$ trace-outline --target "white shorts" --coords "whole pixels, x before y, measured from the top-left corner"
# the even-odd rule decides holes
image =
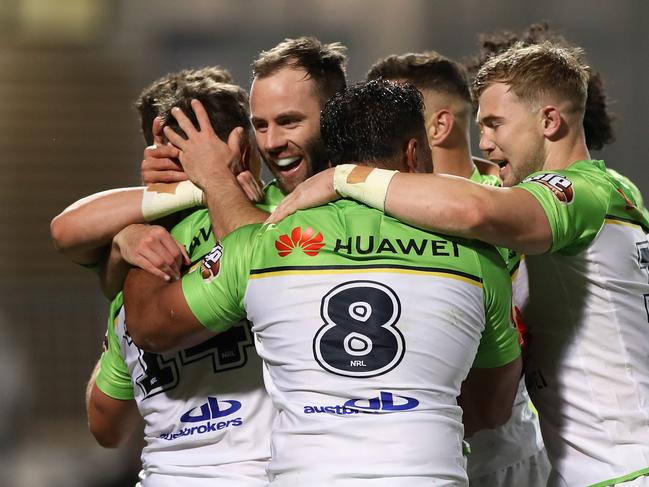
[[[544,447],[535,454],[504,469],[476,478],[470,478],[469,483],[470,487],[546,487],[551,468]]]

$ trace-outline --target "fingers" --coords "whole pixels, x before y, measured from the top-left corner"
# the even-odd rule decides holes
[[[291,198],[289,194],[277,207],[265,222],[267,224],[274,224],[279,222],[296,211],[295,207],[289,198]]]
[[[163,129],[165,135],[171,144],[182,151],[185,148],[187,139],[184,138],[170,127],[166,125]],[[177,110],[181,113],[183,111]],[[185,132],[188,136],[187,132]]]
[[[163,119],[160,117],[155,117],[152,124],[152,129],[153,141],[154,145],[159,146],[163,146],[165,143],[163,135]]]
[[[180,255],[177,248],[172,243],[171,245],[165,239],[159,235],[149,235],[142,240],[138,248],[137,256],[132,264],[137,265],[148,271],[159,275],[159,273],[152,272],[151,269],[154,268],[165,275],[165,280],[176,280],[180,278],[180,272],[177,255]]]
[[[261,187],[259,183],[250,171],[246,170],[239,173],[236,177],[239,184],[248,198],[251,202],[256,203],[263,201],[264,197],[263,189]]]
[[[209,131],[213,132],[213,128],[211,122],[207,113],[204,107],[200,101],[196,99],[192,99],[191,104],[192,108],[199,124],[199,128],[201,132],[205,131]]]
[[[191,265],[191,260],[184,245],[183,246],[180,242],[176,242],[178,246],[181,253],[183,262],[181,263],[185,266],[187,266]]]
[[[236,158],[239,159],[241,158],[241,140],[243,133],[244,128],[240,127],[236,127],[229,133],[227,144],[230,149],[233,153],[233,158],[236,154]]]
[[[143,184],[147,186],[159,183],[171,183],[185,181],[189,179],[185,172],[177,170],[168,170],[164,171],[154,170],[149,170],[142,172],[142,176]]]
[[[167,281],[180,279],[181,275],[181,270],[184,264],[189,262],[189,258],[184,248],[171,236],[167,230],[160,226],[152,225],[137,224],[128,226],[119,233],[115,238],[119,246],[123,259],[130,264],[141,268]]]
[[[177,148],[170,145],[163,145],[161,146],[149,146],[144,151],[144,158],[141,164],[141,175],[143,184],[148,185],[158,183],[178,182],[188,179],[179,163],[175,160],[179,155],[180,151]]]
[[[166,183],[183,181],[189,179],[181,166],[174,160],[167,158],[157,158],[147,157],[142,161],[141,168],[141,175],[144,186],[158,183]]]

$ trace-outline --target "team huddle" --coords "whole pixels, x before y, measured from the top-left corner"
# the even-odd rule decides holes
[[[308,37],[286,39],[254,60],[250,94],[234,84],[227,70],[217,66],[168,74],[145,89],[136,103],[146,144],[142,166],[143,186],[101,192],[73,203],[52,221],[51,234],[58,249],[74,262],[97,270],[104,294],[111,300],[104,350],[89,381],[86,395],[89,429],[103,447],[123,445],[144,419],[141,487],[190,486],[455,486],[500,487],[649,485],[649,216],[636,185],[589,155],[613,140],[600,77],[586,62],[584,52],[540,24],[523,34],[486,37],[481,54],[467,67],[432,51],[387,56],[370,67],[365,81],[347,86],[345,46]],[[477,123],[483,160],[470,154],[470,124]],[[260,178],[262,163],[275,178],[264,186]]]

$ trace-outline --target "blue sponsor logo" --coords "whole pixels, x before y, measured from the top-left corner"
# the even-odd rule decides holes
[[[229,406],[222,410],[216,398],[212,397],[208,397],[208,402],[200,406],[200,413],[194,413],[199,408],[194,408],[188,411],[181,416],[180,420],[185,423],[190,422],[201,422],[226,416],[237,412],[241,407],[241,402],[234,400],[229,400],[221,401],[221,405],[225,403]]]
[[[380,391],[378,397],[367,399],[353,399],[347,400],[343,405],[319,406],[304,406],[304,414],[329,414],[346,415],[362,413],[371,413],[392,412],[405,411],[414,409],[419,405],[419,401],[415,398],[395,395],[392,392]]]
[[[241,406],[241,402],[234,400],[217,401],[215,397],[207,397],[208,401],[199,407],[193,408],[182,415],[180,421],[184,423],[194,423],[201,422],[204,424],[182,428],[176,432],[170,433],[164,433],[160,435],[160,439],[171,440],[175,440],[182,437],[197,435],[216,432],[227,428],[240,426],[244,423],[241,417],[215,422],[211,420],[225,417],[233,414],[240,410]]]

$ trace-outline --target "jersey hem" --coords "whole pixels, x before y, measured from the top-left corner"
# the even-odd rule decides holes
[[[649,467],[630,473],[626,475],[606,480],[595,484],[591,484],[587,487],[604,487],[613,486],[617,484],[634,480],[642,476],[649,475]]]

